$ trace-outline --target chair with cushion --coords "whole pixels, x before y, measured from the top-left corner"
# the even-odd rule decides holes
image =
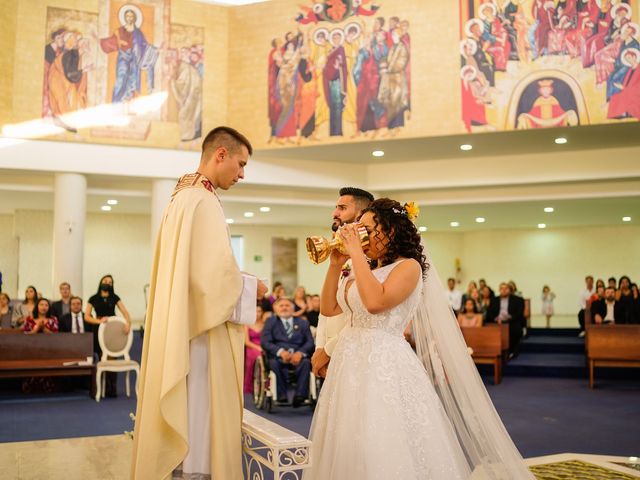
[[[99,403],[101,397],[104,397],[105,391],[105,372],[126,372],[125,384],[127,397],[130,397],[130,373],[132,370],[136,372],[136,379],[135,386],[136,396],[138,393],[138,382],[140,370],[140,365],[135,361],[130,358],[129,352],[132,344],[133,336],[132,329],[126,335],[123,330],[126,320],[120,317],[114,316],[109,318],[107,322],[100,324],[98,331],[98,339],[102,352],[102,356],[96,367],[96,382],[97,386],[96,399]]]

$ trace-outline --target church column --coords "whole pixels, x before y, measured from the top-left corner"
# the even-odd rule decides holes
[[[176,185],[176,180],[160,179],[153,180],[151,202],[151,246],[152,250],[155,248],[156,236],[165,210],[169,202],[172,193]]]
[[[74,295],[82,296],[83,284],[83,261],[87,187],[86,177],[80,174],[70,173],[56,173],[54,185],[54,207],[53,240],[52,296],[56,299],[59,295],[58,286],[63,281],[70,283]]]

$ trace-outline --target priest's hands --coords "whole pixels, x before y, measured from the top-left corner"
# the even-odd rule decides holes
[[[315,375],[321,377],[325,377],[328,364],[329,364],[330,358],[327,354],[323,348],[318,348],[313,355],[311,359],[312,366],[312,370]]]

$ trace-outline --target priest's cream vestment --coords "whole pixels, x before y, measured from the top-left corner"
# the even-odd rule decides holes
[[[131,477],[136,480],[157,480],[170,478],[175,468],[184,470],[186,479],[190,475],[217,480],[242,480],[241,428],[243,401],[242,390],[244,351],[244,329],[237,321],[239,306],[253,303],[250,314],[255,319],[255,281],[252,299],[241,302],[243,279],[233,255],[224,214],[217,196],[210,182],[201,174],[189,174],[180,179],[165,213],[156,241],[145,327],[140,388],[136,412]]]

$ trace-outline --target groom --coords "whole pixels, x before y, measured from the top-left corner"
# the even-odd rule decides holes
[[[316,337],[316,350],[311,360],[313,372],[316,376],[325,377],[332,352],[337,342],[339,333],[345,325],[346,319],[343,314],[330,317],[319,315]],[[372,194],[364,190],[353,187],[345,187],[339,190],[339,196],[333,214],[332,230],[336,232],[342,225],[354,222],[360,214],[374,199]],[[352,266],[349,259],[343,268],[347,273]]]

